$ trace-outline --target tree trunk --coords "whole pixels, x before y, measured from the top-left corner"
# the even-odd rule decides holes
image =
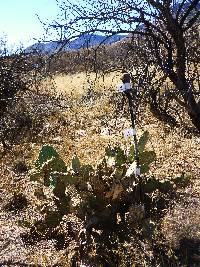
[[[194,98],[193,99],[189,99],[188,102],[188,114],[193,124],[200,133],[200,105],[196,102]]]

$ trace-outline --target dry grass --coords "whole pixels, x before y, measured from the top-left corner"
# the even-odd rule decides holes
[[[101,92],[105,90],[111,90],[115,89],[116,84],[119,83],[119,79],[120,73],[112,73],[105,76],[103,75],[98,75],[98,76],[94,73],[78,73],[80,74],[62,75],[57,75],[53,77],[55,86],[54,91],[50,90],[50,93],[61,95],[73,95],[73,97],[79,97],[83,95],[83,94],[87,92],[88,88],[92,88],[96,91]],[[49,86],[49,81],[46,81],[43,85],[43,86],[46,90]]]

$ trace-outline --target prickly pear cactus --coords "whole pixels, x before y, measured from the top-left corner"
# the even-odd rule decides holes
[[[56,206],[56,210],[50,210],[46,208],[45,221],[48,227],[54,227],[58,225],[62,219],[63,216],[68,213],[69,209],[70,197],[66,193],[66,187],[70,184],[72,184],[74,180],[72,176],[68,173],[68,169],[64,161],[60,157],[56,150],[52,147],[48,145],[44,145],[40,150],[38,158],[35,163],[35,170],[31,173],[30,178],[32,181],[36,181],[40,183],[44,186],[51,188],[54,196],[54,202]]]

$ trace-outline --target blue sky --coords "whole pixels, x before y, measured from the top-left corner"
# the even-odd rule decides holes
[[[26,46],[35,42],[37,42],[32,38],[42,38],[44,31],[43,26],[37,18],[36,14],[44,21],[56,19],[57,15],[59,11],[55,0],[0,0],[0,29],[1,37],[5,35],[7,36],[8,44],[11,45],[18,45],[21,43]]]

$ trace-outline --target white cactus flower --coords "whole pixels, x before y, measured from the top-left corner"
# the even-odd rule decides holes
[[[140,168],[141,167],[135,167],[134,173],[137,178],[138,175],[139,177],[141,173]]]
[[[124,138],[128,139],[126,138],[131,137],[135,135],[136,135],[136,129],[130,128],[125,130],[124,131]]]
[[[132,87],[130,83],[126,83],[124,84],[125,90],[130,90]]]
[[[126,172],[125,176],[128,177],[129,177],[133,174],[135,174],[135,170],[137,166],[137,163],[134,161],[129,167]]]
[[[126,90],[130,90],[132,87],[130,83],[121,83],[123,84],[119,84],[117,87],[117,92],[125,92]]]
[[[81,137],[86,136],[86,131],[81,129],[77,131],[78,135],[83,136]]]
[[[140,167],[137,167],[137,163],[135,160],[129,167],[127,170],[126,175],[126,177],[130,177],[133,173],[135,176],[135,177],[139,176],[141,174],[140,169]]]
[[[125,91],[125,87],[123,83],[121,85],[120,83],[117,87],[117,92],[124,92]]]
[[[110,135],[110,131],[108,127],[104,128],[102,128],[101,131],[101,135],[106,136]]]

